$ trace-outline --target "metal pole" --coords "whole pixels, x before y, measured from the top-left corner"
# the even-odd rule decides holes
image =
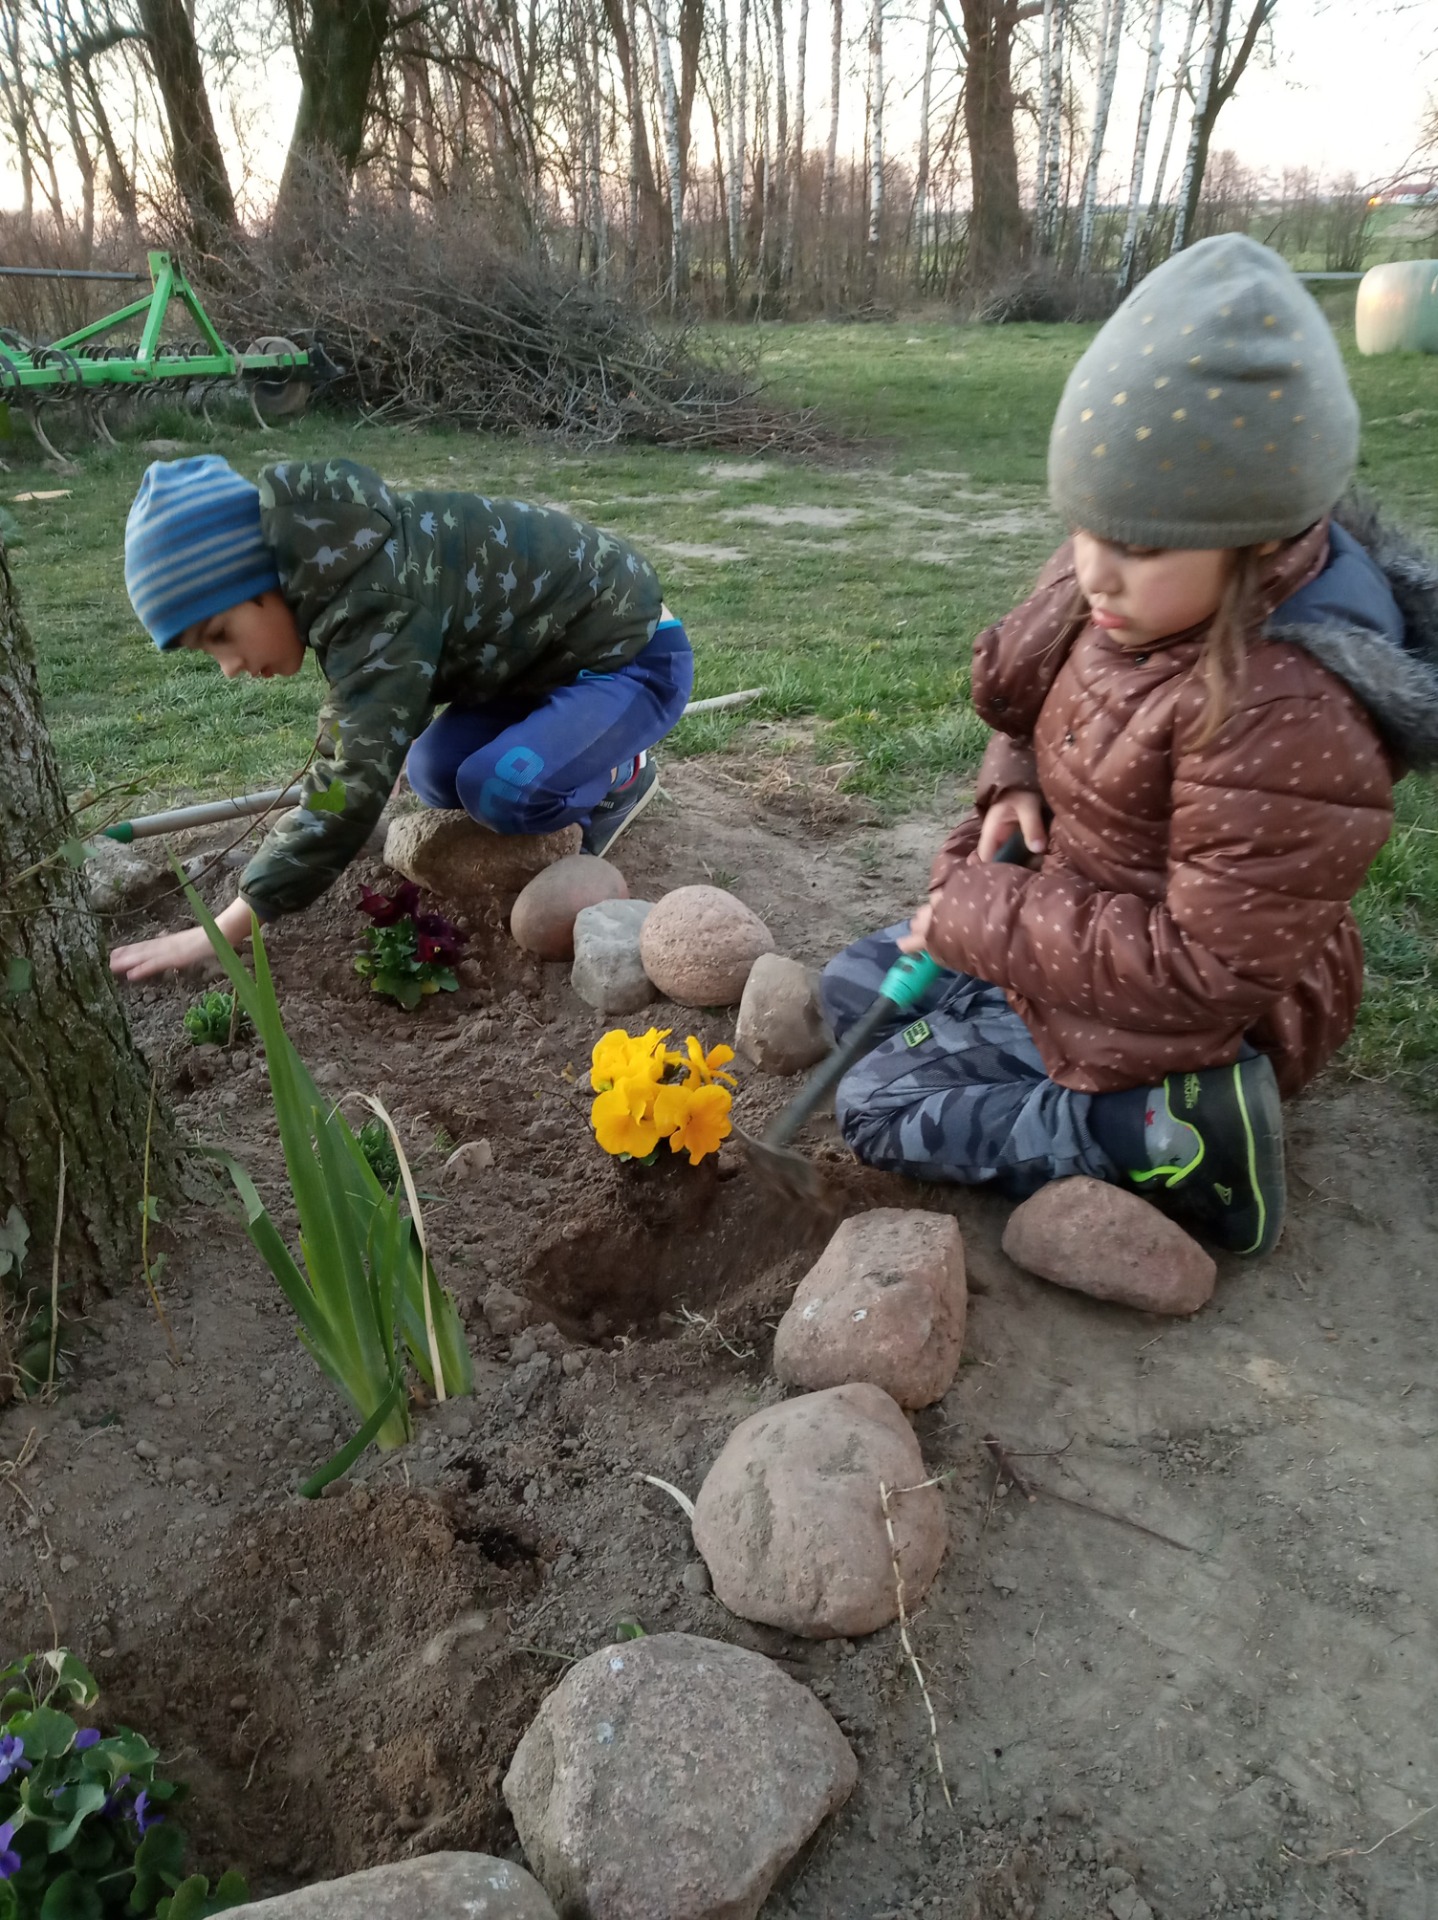
[[[142,273],[102,270],[67,270],[36,267],[0,267],[0,277],[98,281],[109,282],[144,282],[150,277]]]
[[[199,803],[113,824],[103,830],[103,836],[123,844],[165,833],[220,822],[229,822],[267,812],[276,806],[296,804],[303,789],[298,782],[284,788],[275,787],[235,798]],[[690,702],[681,717],[738,706],[759,698],[767,689],[757,687]]]

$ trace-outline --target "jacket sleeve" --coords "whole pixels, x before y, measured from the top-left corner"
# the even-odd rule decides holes
[[[938,959],[1032,1000],[1131,1030],[1178,1032],[1210,1025],[1215,1016],[1246,1024],[1298,981],[1344,914],[1391,825],[1391,781],[1380,744],[1359,719],[1336,712],[1332,699],[1295,695],[1266,701],[1234,716],[1211,745],[1175,759],[1168,890],[1160,903],[1091,883],[1058,858],[1037,873],[1013,867],[966,867],[953,873],[937,905],[932,949]]]
[[[336,603],[312,635],[323,646],[325,626],[341,629],[322,655],[330,689],[319,716],[316,755],[305,778],[300,803],[277,823],[243,873],[239,892],[262,920],[303,909],[328,889],[361,850],[393,789],[411,743],[428,718],[441,640],[436,616],[413,602],[353,594]],[[342,790],[342,802],[332,810],[325,802]]]
[[[1016,789],[1039,791],[1036,754],[1030,742],[1016,740],[997,732],[991,738],[981,763],[975,794],[975,812],[964,817],[949,834],[934,861],[930,876],[930,892],[943,887],[956,868],[966,863],[977,846],[983,818],[992,804],[1004,793]]]

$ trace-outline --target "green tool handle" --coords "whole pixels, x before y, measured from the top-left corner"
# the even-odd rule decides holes
[[[912,1008],[945,969],[927,951],[902,955],[884,976],[874,1001],[808,1081],[800,1095],[786,1107],[765,1132],[764,1145],[786,1147],[858,1059],[870,1050],[880,1030],[892,1019],[895,1009],[906,1012]],[[994,863],[1022,863],[1028,850],[1022,834],[1016,831],[998,852]]]

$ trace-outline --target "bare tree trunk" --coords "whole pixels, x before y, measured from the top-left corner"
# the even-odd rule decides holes
[[[34,166],[30,133],[32,111],[21,28],[21,10],[26,0],[5,0],[0,9],[0,46],[3,50],[3,62],[0,66],[0,95],[19,167],[22,193],[21,220],[27,233],[32,227],[34,208]]]
[[[743,158],[736,148],[736,120],[737,94],[729,56],[727,10],[727,0],[723,0],[719,9],[720,79],[723,104],[725,149],[727,157],[727,173],[725,181],[726,287],[728,306],[732,312],[737,295],[741,237],[742,177]]]
[[[871,298],[876,286],[880,253],[884,186],[884,107],[885,85],[883,55],[883,0],[871,0],[869,39],[869,76],[870,112],[868,223],[866,273]]]
[[[1062,169],[1062,140],[1065,62],[1065,33],[1067,24],[1068,0],[1054,0],[1052,34],[1044,75],[1044,104],[1047,116],[1045,138],[1042,142],[1038,223],[1039,253],[1049,257],[1057,247]]]
[[[1026,251],[1029,227],[1020,199],[1014,127],[1016,100],[1012,80],[1013,39],[1019,24],[1042,13],[1042,0],[962,0],[962,20],[969,54],[964,99],[972,188],[967,267],[971,284],[983,285],[1013,268]]]
[[[1255,0],[1242,38],[1225,73],[1222,67],[1232,16],[1233,0],[1215,0],[1216,12],[1198,92],[1175,225],[1173,252],[1182,249],[1193,231],[1202,192],[1212,134],[1220,112],[1232,96],[1256,46],[1259,35],[1274,13],[1278,0]]]
[[[740,0],[736,88],[737,104],[737,165],[731,184],[732,208],[731,217],[736,235],[736,267],[741,273],[745,255],[743,220],[743,183],[747,173],[748,133],[748,35],[751,0]]]
[[[60,1273],[77,1305],[92,1280],[117,1285],[132,1273],[138,1248],[150,1072],[134,1048],[79,872],[60,853],[74,831],[44,720],[33,647],[19,612],[7,563],[0,552],[0,750],[8,774],[0,790],[0,860],[4,905],[0,912],[0,1222],[16,1206],[29,1227],[31,1271],[48,1269],[55,1236],[59,1155],[63,1144],[66,1171]],[[173,1133],[162,1108],[152,1141],[150,1187],[161,1196],[173,1190],[178,1163]]]
[[[371,93],[390,22],[389,0],[305,0],[308,17],[303,19],[298,5],[291,8],[295,55],[301,78],[301,98],[277,197],[275,219],[279,226],[304,223],[313,194],[325,200],[333,190],[347,188],[360,156]]]
[[[840,108],[843,31],[843,0],[832,0],[831,66],[830,75],[830,113],[825,165],[822,183],[820,215],[821,236],[827,259],[829,229],[832,223],[837,179],[837,152]]]
[[[684,280],[683,257],[683,213],[684,181],[679,129],[678,98],[669,44],[667,15],[664,0],[655,0],[655,9],[651,14],[655,32],[661,88],[661,106],[665,137],[669,184],[671,235],[667,295],[671,311],[676,308]]]
[[[1142,186],[1161,56],[1163,0],[1152,0],[1150,35],[1144,85],[1136,134],[1126,222],[1117,279],[1120,291],[1126,292],[1131,282],[1137,244]]]
[[[914,202],[915,285],[922,291],[926,279],[926,235],[931,154],[930,143],[930,125],[933,71],[937,38],[939,0],[929,0],[921,90],[919,142]],[[1047,27],[1047,9],[1052,0],[1046,0],[1045,22]]]
[[[1143,227],[1145,237],[1151,235],[1159,218],[1168,165],[1181,103],[1188,86],[1190,61],[1199,17],[1205,0],[1191,0],[1187,17],[1184,41],[1175,72],[1168,122],[1154,182],[1154,188]]]
[[[801,0],[796,58],[797,62],[793,151],[788,171],[784,237],[781,264],[781,281],[786,288],[792,281],[798,201],[801,189],[804,151],[806,70],[809,0]]]
[[[1102,54],[1098,78],[1094,117],[1081,197],[1077,269],[1080,276],[1087,275],[1091,260],[1095,219],[1098,178],[1116,75],[1125,0],[1106,0],[1102,36]]]
[[[234,227],[236,218],[234,202],[211,112],[193,26],[183,0],[137,0],[144,36],[166,114],[175,180],[187,208],[195,237],[205,246]]]
[[[783,14],[783,0],[771,0],[771,13],[774,43],[775,109],[775,136],[772,148],[771,182],[775,209],[788,209],[787,168],[789,153],[788,103]],[[772,248],[765,248],[765,275],[776,287],[781,280],[783,214],[777,223],[781,228],[777,258],[770,260]],[[771,234],[775,222],[770,222]]]

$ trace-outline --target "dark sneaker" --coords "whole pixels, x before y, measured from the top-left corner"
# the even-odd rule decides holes
[[[1226,1067],[1170,1074],[1152,1096],[1144,1127],[1151,1163],[1144,1171],[1129,1170],[1128,1177],[1147,1196],[1220,1247],[1246,1256],[1267,1253],[1276,1245],[1283,1226],[1286,1196],[1282,1118],[1275,1073],[1267,1056],[1254,1055]]]
[[[583,835],[582,850],[588,854],[604,856],[658,792],[658,770],[652,755],[640,755],[641,763],[624,784],[613,788],[594,810]]]

